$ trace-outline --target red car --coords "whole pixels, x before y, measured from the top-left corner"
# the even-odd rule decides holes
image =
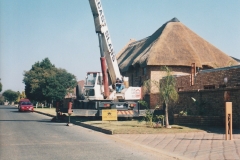
[[[31,102],[29,101],[24,101],[20,103],[19,106],[19,112],[24,111],[29,111],[33,112],[34,110],[34,108]]]

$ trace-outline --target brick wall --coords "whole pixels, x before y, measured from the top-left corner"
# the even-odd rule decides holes
[[[196,124],[200,126],[219,126],[223,127],[225,123],[224,122],[224,117],[216,116],[184,116],[174,115],[174,124],[181,125],[196,125]]]
[[[226,67],[225,68],[213,69],[204,70],[197,73],[194,77],[194,85],[191,85],[191,79],[190,75],[191,71],[191,67],[172,67],[168,67],[173,71],[172,74],[177,75],[176,80],[176,88],[179,92],[179,100],[175,103],[171,103],[169,106],[169,119],[170,123],[173,123],[174,118],[173,114],[177,114],[181,111],[187,111],[189,115],[193,115],[210,116],[216,116],[221,118],[225,117],[225,109],[224,92],[227,91],[230,95],[229,101],[231,101],[233,105],[233,127],[240,128],[240,66]],[[133,81],[133,86],[140,86],[140,80],[142,82],[150,78],[153,80],[158,80],[166,74],[160,70],[160,66],[147,66],[147,72],[144,76],[143,69],[139,66],[135,68],[131,68],[126,74],[130,80],[130,85]],[[163,103],[159,97],[159,94],[154,92],[150,94],[145,96],[144,99],[149,103],[149,107],[153,109],[158,105],[161,108],[163,108]],[[227,83],[224,82],[224,78],[228,79]],[[136,72],[137,68],[139,71],[137,76]]]
[[[217,89],[211,90],[189,91],[185,91],[179,92],[179,98],[177,102],[173,104],[173,102],[169,104],[169,118],[170,124],[174,122],[174,114],[179,114],[180,111],[186,111],[188,115],[200,116],[207,116],[211,119],[212,116],[216,116],[221,118],[220,122],[225,120],[225,110],[224,91],[228,91],[230,95],[230,97],[229,101],[232,102],[232,106],[233,112],[232,111],[233,121],[233,127],[236,128],[240,128],[240,87],[238,88],[231,88]],[[163,106],[163,102],[159,99],[159,95],[157,94],[150,94],[147,99],[144,99],[150,104],[150,108],[154,109],[157,104],[162,110]],[[192,121],[191,117],[188,121]],[[193,97],[196,101],[192,100]],[[184,118],[188,118],[188,116],[187,117]]]
[[[159,81],[161,79],[166,76],[166,72],[163,70],[162,70],[160,66],[148,66],[150,71],[150,79],[155,81]],[[168,66],[168,67],[172,72],[173,75],[189,75],[191,70],[191,67],[177,66]],[[153,86],[151,90],[151,93],[157,93],[158,91],[158,87],[154,86]]]
[[[185,76],[181,76],[177,77],[177,82],[178,90],[182,90],[180,91],[187,90],[185,91],[194,90],[202,90],[207,87],[210,86],[214,86],[214,88],[223,88],[225,87],[232,88],[240,86],[240,66],[234,66],[232,67],[227,67],[218,69],[214,69],[204,70],[197,73],[194,79],[194,84],[192,87],[190,84],[190,75]],[[224,78],[227,78],[228,82],[226,83],[224,83]]]
[[[173,123],[174,118],[173,115],[177,114],[181,111],[187,111],[188,115],[194,115],[209,116],[210,119],[212,115],[213,116],[217,116],[221,118],[221,119],[225,117],[225,107],[224,94],[226,90],[229,94],[229,101],[232,102],[233,112],[233,127],[240,128],[240,70],[240,66],[235,67],[229,67],[221,69],[209,70],[203,71],[198,73],[195,77],[195,82],[193,86],[190,85],[190,76],[181,76],[176,78],[177,84],[177,89],[180,89],[178,93],[179,93],[179,100],[175,103],[171,103],[169,106],[169,117],[170,123]],[[147,99],[152,109],[158,104],[162,109],[163,104],[159,98],[159,94],[155,93],[148,95],[148,99]],[[228,78],[228,82],[225,84],[223,79],[226,77]],[[215,89],[204,88],[207,86],[214,86]],[[191,121],[191,119],[188,120]]]
[[[197,115],[212,116],[216,116],[225,117],[225,109],[224,92],[226,91],[230,94],[229,101],[233,103],[232,104],[233,114],[232,112],[233,118],[233,126],[236,127],[240,128],[240,87],[236,88],[232,88],[214,89],[210,90],[190,91],[185,91],[179,92],[179,99],[177,103],[176,104],[172,104],[172,112],[173,114],[177,114],[181,111],[187,111],[188,115]],[[196,101],[194,103],[193,97]]]
[[[121,74],[127,77],[129,77],[129,82],[130,86],[140,86],[142,85],[144,81],[149,79],[158,81],[160,79],[166,75],[165,71],[162,71],[160,66],[151,66],[141,67],[138,65],[134,67],[132,67],[126,72]],[[171,69],[173,74],[176,75],[189,75],[191,70],[191,68],[189,67],[180,66],[178,67],[172,66],[168,67]],[[146,68],[145,71],[146,71],[144,74],[144,68]]]

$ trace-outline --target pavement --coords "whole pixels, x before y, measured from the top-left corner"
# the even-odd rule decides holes
[[[188,133],[154,134],[120,134],[108,135],[117,138],[128,143],[134,144],[151,150],[171,157],[174,159],[178,159],[185,160],[189,159],[204,160],[240,160],[240,129],[233,129],[233,136],[232,140],[225,140],[225,132],[224,128],[211,128],[203,132]],[[42,110],[40,111],[36,109],[35,111],[39,113],[54,117],[57,113]],[[107,133],[103,130],[99,129],[99,130],[95,127],[86,125],[84,127],[96,130],[102,132]]]

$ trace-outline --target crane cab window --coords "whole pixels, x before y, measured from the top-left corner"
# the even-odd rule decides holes
[[[94,86],[96,81],[97,75],[97,73],[88,73],[86,78],[86,82],[87,84],[85,85]]]
[[[103,85],[103,81],[102,81],[100,76],[98,76],[97,84],[99,85]]]

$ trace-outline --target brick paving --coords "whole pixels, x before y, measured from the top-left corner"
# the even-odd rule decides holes
[[[221,132],[209,133],[205,132],[191,133],[187,133],[165,134],[143,134],[145,135],[137,134],[124,134],[112,135],[123,140],[140,145],[149,147],[149,148],[160,151],[161,153],[181,159],[212,160],[217,160],[215,159],[224,160],[231,160],[240,159],[240,133],[237,129],[237,133],[233,135],[233,140],[225,140],[225,134]]]
[[[125,134],[111,135],[123,141],[131,142],[131,143],[143,146],[163,154],[179,159],[188,160],[186,159],[203,160],[240,160],[240,129],[233,129],[233,140],[225,140],[224,128],[214,128],[206,131],[207,132],[187,133],[163,134]],[[45,111],[41,110],[41,112],[37,111],[38,113],[42,113],[51,116],[55,115],[54,111],[47,110]]]

